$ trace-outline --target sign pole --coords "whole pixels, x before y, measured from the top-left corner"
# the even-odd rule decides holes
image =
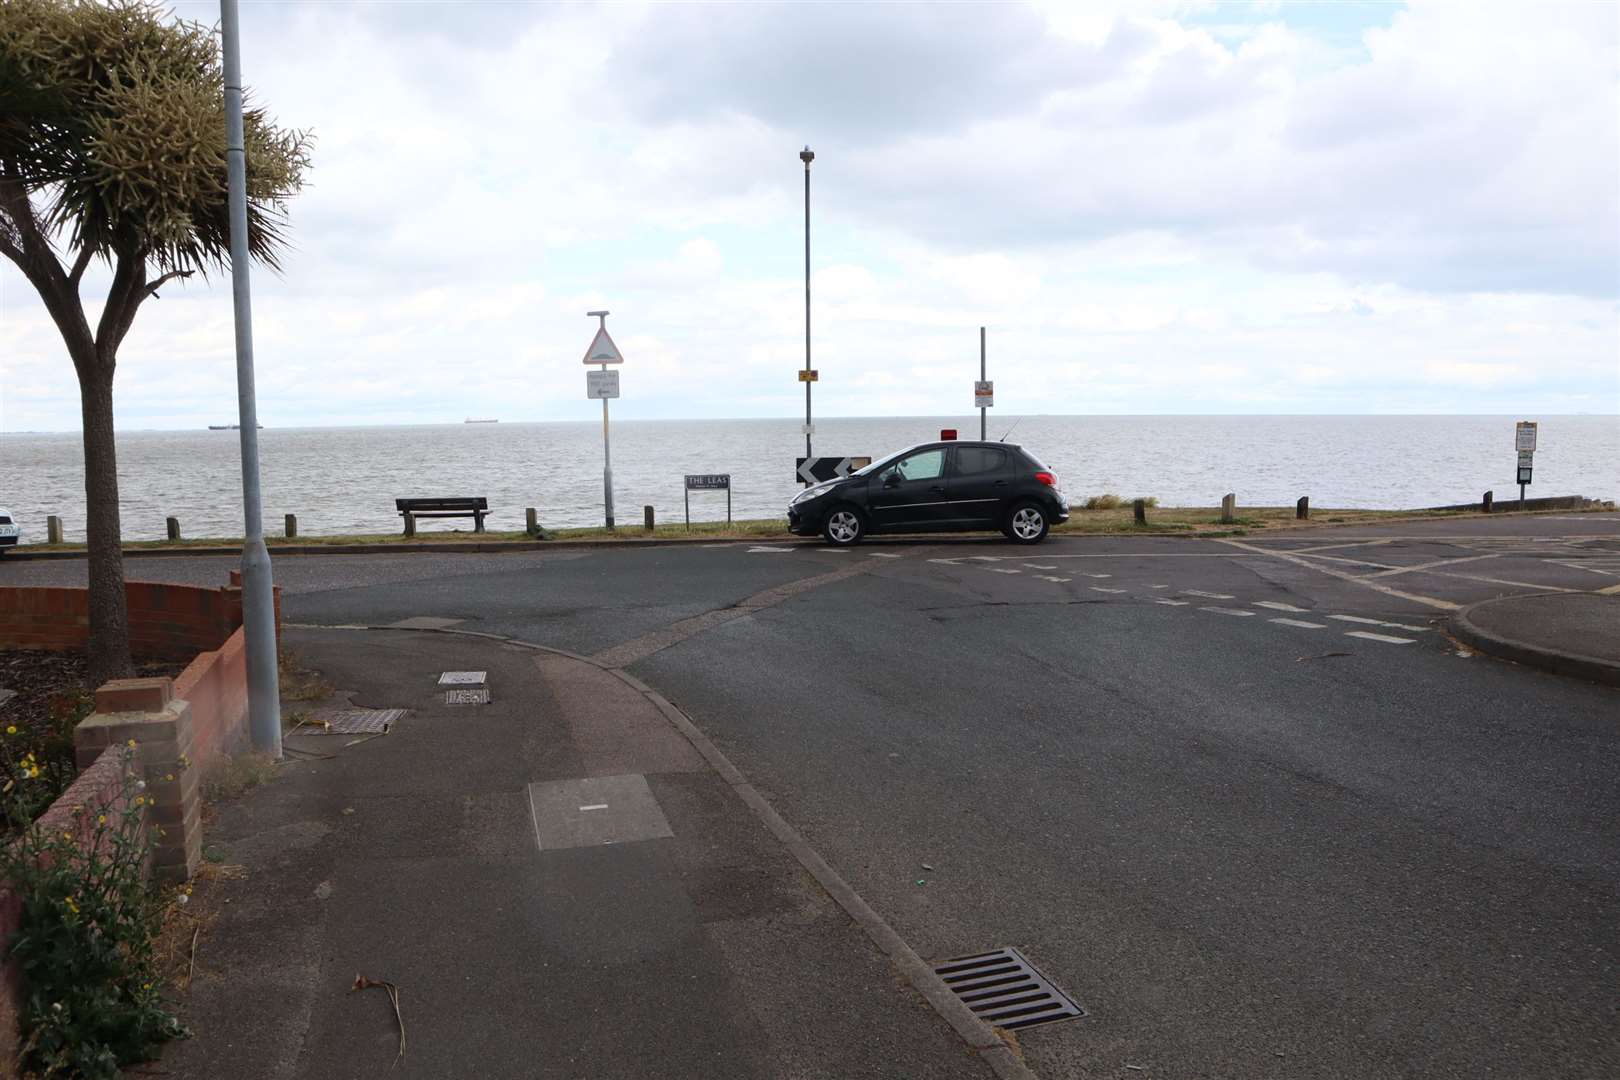
[[[980,326],[980,381],[987,381],[986,366],[986,346],[985,341],[986,327]],[[987,409],[981,405],[979,410],[981,414],[981,441],[987,440],[986,427]]]
[[[605,396],[602,400],[604,450],[604,500],[606,529],[613,530],[615,525],[614,518],[613,493],[609,431],[609,401]],[[605,373],[607,369],[604,364],[600,370]]]
[[[804,164],[805,246],[805,372],[811,372],[811,298],[810,279],[811,257],[810,232],[810,165],[815,156],[807,144],[799,156]],[[806,403],[805,422],[806,458],[812,456],[812,435],[811,382],[807,379],[805,385]]]

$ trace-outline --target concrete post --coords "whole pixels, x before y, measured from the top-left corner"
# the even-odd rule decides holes
[[[1487,491],[1483,494],[1482,501],[1482,512],[1487,514],[1492,513],[1493,505],[1493,491]]]
[[[297,520],[296,515],[289,513],[284,515],[284,535],[288,538],[296,538],[298,534],[297,527]]]
[[[404,518],[404,536],[410,538],[416,536],[416,522],[414,512],[406,511],[403,516]]]
[[[63,530],[61,517],[57,515],[48,515],[47,520],[47,541],[51,544],[63,544]]]
[[[177,517],[169,516],[166,519],[167,539],[171,541],[177,541],[181,539],[180,525]]]
[[[1229,493],[1222,497],[1220,522],[1224,524],[1235,523],[1235,493]]]
[[[655,513],[653,505],[644,505],[644,529],[649,532],[655,531]]]
[[[1134,523],[1138,525],[1146,525],[1146,503],[1145,499],[1139,498],[1134,501],[1133,507]]]
[[[536,508],[525,508],[526,533],[531,537],[538,534],[539,528]]]
[[[1296,520],[1307,520],[1309,517],[1309,501],[1308,496],[1301,496],[1297,502],[1296,507]]]

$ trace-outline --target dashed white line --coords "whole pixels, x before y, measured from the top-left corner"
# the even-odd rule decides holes
[[[1057,566],[1037,564],[1024,563],[1023,566],[1027,568],[1049,571],[1060,569]]]
[[[1363,617],[1348,615],[1329,615],[1328,618],[1340,621],[1405,630],[1411,632],[1427,632],[1429,628]]]
[[[1038,579],[1056,583],[1066,583],[1072,581],[1072,578],[1049,575],[1035,575]]]
[[[970,556],[966,558],[978,561],[986,561],[993,562],[1002,561],[1001,557],[983,556]]]
[[[1348,631],[1345,636],[1353,637],[1390,644],[1406,644],[1415,643],[1415,639],[1405,638],[1365,631]]]
[[[1102,593],[1115,594],[1123,594],[1128,590],[1093,586],[1089,586],[1090,590]]]
[[[1270,622],[1291,627],[1317,629],[1326,628],[1326,624],[1305,621],[1287,618],[1278,617],[1269,619]]]
[[[1191,602],[1165,598],[1157,598],[1153,601],[1158,604],[1169,606],[1189,606]]]
[[[1152,589],[1157,590],[1168,589],[1170,586],[1166,584],[1151,584],[1149,587]]]
[[[1242,617],[1252,617],[1255,613],[1247,610],[1226,608],[1210,606],[1199,607],[1199,610],[1209,612]]]
[[[950,565],[958,565],[962,560],[959,558],[933,558],[926,560],[931,563]]]
[[[1235,597],[1231,595],[1197,590],[1182,590],[1181,595],[1190,595],[1204,598],[1226,600],[1234,599]]]
[[[1105,573],[1083,573],[1083,576],[1095,579],[1104,579],[1109,578],[1113,575]]]
[[[1310,610],[1285,603],[1269,601],[1257,601],[1255,606],[1281,611],[1296,613],[1306,613]]]
[[[896,559],[904,557],[900,554],[896,553],[872,552],[868,552],[869,557],[874,557]]]
[[[609,804],[591,804],[589,805],[583,805],[579,807],[579,812],[607,809]]]
[[[748,549],[748,553],[791,553],[795,548],[787,546],[755,546]]]
[[[1021,574],[1021,570],[1014,568],[984,567],[989,572],[993,572],[1007,574]]]

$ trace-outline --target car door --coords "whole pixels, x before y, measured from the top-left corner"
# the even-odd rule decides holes
[[[945,516],[954,524],[964,526],[999,526],[1005,515],[1007,500],[1012,496],[1011,469],[1011,455],[1006,448],[975,445],[961,445],[954,448],[948,482],[948,505]]]
[[[880,529],[930,528],[939,526],[946,519],[948,507],[946,480],[947,448],[932,447],[914,451],[875,474],[870,481],[868,502],[874,527]]]

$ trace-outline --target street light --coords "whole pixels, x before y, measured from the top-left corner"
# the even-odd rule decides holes
[[[804,165],[805,247],[805,372],[805,384],[806,406],[805,420],[806,458],[812,457],[812,436],[811,383],[810,379],[811,363],[810,226],[810,166],[815,156],[807,144],[799,156]]]

